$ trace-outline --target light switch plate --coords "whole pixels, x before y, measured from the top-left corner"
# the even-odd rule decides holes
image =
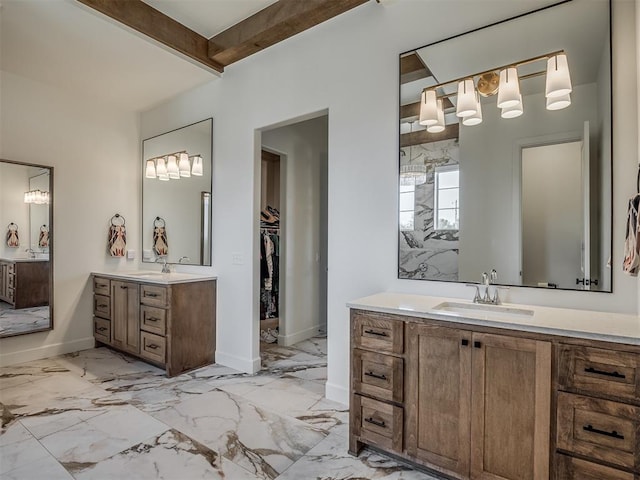
[[[242,253],[237,252],[233,252],[235,253],[232,253],[232,264],[235,265],[243,265],[244,262]]]
[[[135,250],[127,250],[127,259],[132,260],[136,258],[136,254]]]

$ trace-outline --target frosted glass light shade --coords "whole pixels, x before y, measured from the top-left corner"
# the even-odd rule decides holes
[[[402,165],[400,168],[400,185],[404,186],[408,186],[419,185],[426,183],[426,167],[423,163],[423,165]]]
[[[157,178],[155,164],[153,160],[147,160],[146,164],[145,175],[146,178],[154,179]]]
[[[430,133],[439,133],[445,130],[444,116],[443,103],[442,99],[437,99],[437,123],[427,127],[427,131]]]
[[[167,158],[167,172],[170,179],[178,179],[180,178],[179,167],[178,169],[177,159],[175,155],[169,155]]]
[[[477,106],[474,83],[472,79],[466,79],[459,82],[458,86],[456,115],[462,118],[476,114]]]
[[[425,90],[422,93],[420,106],[419,125],[428,126],[438,123],[436,94],[435,90]]]
[[[202,176],[203,174],[203,165],[202,158],[199,156],[195,156],[193,159],[193,163],[192,167],[191,174],[195,176]]]
[[[567,107],[571,104],[570,94],[566,94],[566,95],[554,97],[548,97],[546,100],[546,110],[558,110],[563,109]]]
[[[560,54],[547,59],[547,66],[545,90],[545,94],[547,98],[552,98],[562,96],[571,93],[572,87],[566,54]]]
[[[520,101],[520,95],[519,80],[517,70],[515,67],[510,67],[500,71],[500,76],[497,101],[497,106],[502,109],[516,106]]]
[[[466,126],[473,126],[482,123],[483,118],[482,117],[482,113],[480,99],[478,92],[476,92],[476,113],[472,115],[463,118],[462,123]]]
[[[515,118],[521,116],[523,113],[523,109],[522,98],[519,94],[519,102],[511,107],[506,107],[502,109],[501,116],[503,118]]]
[[[179,160],[178,164],[179,172],[179,176],[187,178],[191,176],[190,164],[188,154],[185,152],[179,154]]]
[[[169,180],[166,164],[165,157],[161,157],[157,159],[156,170],[157,176],[159,180]]]

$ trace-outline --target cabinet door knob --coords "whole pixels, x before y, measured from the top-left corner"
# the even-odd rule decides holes
[[[468,346],[469,344],[469,340],[467,339],[462,339],[461,341],[461,345],[464,346]]]
[[[482,347],[482,343],[479,341],[474,341],[474,348],[478,348],[478,349]]]

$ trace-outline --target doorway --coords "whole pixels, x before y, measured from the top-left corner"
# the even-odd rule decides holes
[[[289,346],[326,333],[327,313],[327,245],[328,223],[327,213],[328,157],[328,116],[324,114],[313,118],[294,121],[261,130],[261,157],[259,177],[260,219],[259,267],[260,275],[260,323],[259,332],[261,351],[268,343]]]

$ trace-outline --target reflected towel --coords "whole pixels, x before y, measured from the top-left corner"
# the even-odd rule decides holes
[[[153,236],[153,249],[157,256],[166,256],[168,253],[168,244],[166,231],[165,227],[161,226],[155,226]]]
[[[640,268],[640,224],[638,216],[638,212],[640,208],[640,194],[637,194],[629,200],[628,217],[624,248],[623,271],[628,274],[636,277]]]

